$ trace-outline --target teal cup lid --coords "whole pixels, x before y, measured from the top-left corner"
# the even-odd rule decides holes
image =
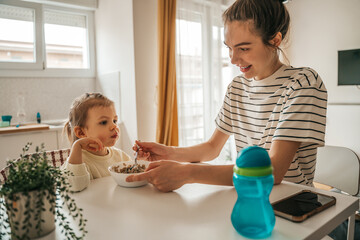
[[[271,164],[271,160],[268,153],[264,148],[257,146],[251,146],[245,148],[240,151],[236,160],[236,164],[233,169],[236,174],[244,176],[262,176],[271,175],[273,170]]]
[[[12,116],[13,115],[2,115],[2,120],[3,122],[8,121],[6,122],[11,122]]]

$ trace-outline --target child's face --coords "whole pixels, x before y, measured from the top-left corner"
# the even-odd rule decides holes
[[[109,147],[114,146],[119,137],[119,133],[120,131],[117,124],[118,117],[115,110],[114,106],[107,107],[94,107],[88,110],[88,114],[85,128],[83,128],[86,137],[91,137],[100,139],[104,145],[104,146]]]
[[[260,35],[256,34],[253,29],[253,23],[249,21],[242,22],[238,21],[233,21],[225,24],[224,39],[225,39],[224,43],[229,49],[229,55],[231,59],[231,63],[239,67],[244,76],[249,79],[254,77],[257,81],[263,79],[271,75],[274,71],[274,66],[278,61],[278,57],[275,51],[264,44]]]

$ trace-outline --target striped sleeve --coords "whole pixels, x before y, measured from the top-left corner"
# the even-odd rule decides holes
[[[224,100],[222,107],[219,112],[215,120],[216,125],[217,129],[224,133],[228,135],[231,135],[233,132],[233,124],[231,118],[231,106],[230,101],[231,103],[231,96],[230,98],[231,92],[231,83],[228,87]]]
[[[327,91],[319,75],[313,70],[308,70],[298,74],[293,80],[288,92],[285,97],[286,101],[280,113],[279,121],[272,140],[285,140],[301,142],[315,143],[319,146],[324,145],[326,119],[327,97]]]

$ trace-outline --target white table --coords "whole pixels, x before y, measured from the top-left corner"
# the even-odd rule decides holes
[[[139,188],[124,188],[116,185],[115,181],[110,176],[92,181],[89,187],[80,193],[73,194],[79,207],[84,208],[84,215],[88,222],[87,227],[88,233],[85,239],[90,240],[107,239],[105,240],[118,239],[131,240],[129,239],[184,240],[190,239],[199,240],[210,240],[245,239],[235,231],[231,223],[230,217],[232,209],[237,198],[236,190],[232,187],[207,185],[199,184],[188,184],[173,192],[167,193],[160,192],[150,184]],[[276,224],[270,239],[280,240],[285,239],[320,239],[328,234],[338,225],[349,217],[354,215],[355,211],[359,208],[359,202],[357,198],[315,189],[316,191],[336,196],[337,204],[322,212],[315,215],[301,223],[294,223],[276,216]],[[270,197],[271,203],[308,187],[285,182],[274,187]],[[45,240],[62,239],[58,226],[55,231],[41,239]]]

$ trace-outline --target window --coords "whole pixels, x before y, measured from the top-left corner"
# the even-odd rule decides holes
[[[179,135],[179,144],[182,146],[189,146],[203,142],[210,138],[215,128],[215,119],[222,105],[227,87],[234,75],[228,54],[228,51],[223,43],[223,24],[221,19],[222,9],[221,0],[202,1],[204,2],[189,0],[179,0],[178,5],[176,25],[177,44],[176,48],[177,54],[177,81],[178,101]],[[218,159],[216,162],[221,163],[225,161],[233,161],[236,157],[236,151],[234,139],[230,137]]]
[[[89,68],[87,35],[86,20],[86,16],[64,13],[51,10],[44,11],[45,26],[44,30],[45,36],[46,68],[72,68],[85,69]]]
[[[14,6],[0,5],[0,61],[5,62],[35,62],[34,22],[35,11],[32,9],[16,7]],[[14,29],[20,29],[23,31],[14,31]]]
[[[95,76],[94,51],[93,13],[90,11],[82,11],[73,9],[57,7],[34,3],[12,0],[3,0],[0,5],[0,43],[0,76],[52,76],[91,77]]]
[[[180,101],[178,102],[179,114],[179,130],[180,144],[184,146],[188,146],[200,143],[204,141],[205,135],[204,128],[205,126],[203,108],[204,110],[204,85],[203,76],[202,53],[201,31],[202,27],[200,23],[200,15],[194,13],[192,21],[181,19],[177,19],[177,36],[181,38],[178,42],[177,51],[179,60],[178,64],[180,71],[177,78],[178,86],[178,93]]]

